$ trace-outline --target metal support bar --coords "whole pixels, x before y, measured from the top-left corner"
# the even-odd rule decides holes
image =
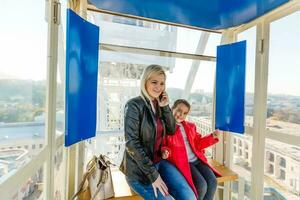
[[[223,198],[223,200],[229,200],[231,195],[230,192],[231,194],[231,181],[228,181],[224,183]]]
[[[254,108],[253,134],[253,141],[252,156],[252,163],[256,163],[252,165],[251,190],[251,199],[262,199],[263,195],[264,177],[264,162],[265,140],[265,136],[266,128],[265,130],[267,111],[267,94],[268,72],[268,63],[269,41],[269,25],[263,22],[257,25],[257,32],[256,43],[258,47],[263,39],[264,52],[260,52],[260,48],[256,48],[256,55],[255,78]]]
[[[213,56],[199,55],[195,54],[181,53],[172,51],[160,50],[143,48],[133,47],[116,45],[108,44],[101,43],[100,45],[99,43],[99,49],[102,50],[119,52],[132,53],[137,54],[148,55],[164,57],[177,58],[190,59],[199,60],[210,61],[214,61],[217,59]]]
[[[47,57],[47,68],[46,105],[46,112],[45,129],[46,143],[49,150],[47,152],[47,158],[45,166],[45,177],[44,181],[47,183],[47,187],[45,187],[45,199],[54,199],[54,158],[56,146],[55,142],[56,124],[56,92],[57,68],[58,36],[58,28],[60,12],[60,8],[59,3],[55,0],[49,0],[48,15],[48,41],[47,48],[48,46]]]
[[[72,145],[72,146],[68,148],[66,153],[67,155],[67,165],[66,170],[67,174],[66,189],[67,187],[66,196],[67,198],[65,199],[71,199],[71,198],[77,189],[76,187],[75,189],[75,172],[76,166],[75,168],[76,158],[76,149],[75,145]]]
[[[85,152],[85,141],[82,141],[77,144],[76,145],[76,156],[75,167],[76,165],[75,172],[76,172],[75,187],[77,189],[82,180],[84,170]]]
[[[189,74],[186,80],[185,87],[183,91],[183,97],[184,99],[188,99],[189,95],[190,95],[191,89],[198,71],[201,61],[199,60],[193,60],[189,73]],[[195,54],[203,54],[207,45],[210,33],[202,32],[201,36],[198,43]]]
[[[238,200],[244,200],[245,183],[246,183],[244,178],[240,178],[239,176],[238,183]]]

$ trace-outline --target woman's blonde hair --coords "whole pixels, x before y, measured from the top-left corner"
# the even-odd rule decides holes
[[[166,80],[166,75],[164,70],[163,70],[162,66],[153,64],[146,67],[143,72],[141,80],[141,92],[142,96],[146,97],[149,100],[151,100],[150,96],[147,91],[146,88],[146,84],[149,79],[153,76],[155,75],[159,75],[163,74]]]

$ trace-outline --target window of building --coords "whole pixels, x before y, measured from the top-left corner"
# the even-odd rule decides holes
[[[239,149],[239,156],[242,156],[242,151],[243,150]]]
[[[267,152],[267,159],[272,162],[274,162],[274,154],[268,151]]]
[[[285,159],[281,157],[280,156],[280,160],[279,164],[280,166],[285,168],[286,166],[286,159]]]
[[[264,180],[264,188],[271,188],[275,189],[286,197],[286,199],[295,199],[299,198],[299,193],[297,194],[296,195],[294,191],[299,192],[299,190],[290,187],[290,178],[294,178],[296,179],[296,183],[300,180],[298,175],[294,172],[291,172],[290,167],[286,168],[292,164],[293,163],[288,163],[293,160],[298,159],[299,155],[298,152],[293,150],[296,147],[291,145],[274,140],[268,139],[266,139],[266,143],[265,148],[266,148],[266,152],[273,153],[275,156],[275,162],[271,162],[268,160],[265,162],[266,166],[269,162],[270,163],[275,166],[274,167],[274,176],[265,177]],[[283,155],[285,156],[284,157],[276,154],[280,152],[282,156]]]
[[[280,169],[280,172],[279,179],[284,180],[285,180],[286,175],[284,170],[282,169]]]
[[[293,187],[294,185],[294,179],[290,179],[290,186]]]
[[[274,174],[274,165],[272,164],[268,164],[267,169],[267,173],[272,174]]]

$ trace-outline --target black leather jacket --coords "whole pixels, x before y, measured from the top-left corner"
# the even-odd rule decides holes
[[[148,185],[154,182],[158,178],[159,174],[154,165],[153,160],[153,155],[156,132],[156,121],[149,100],[140,96],[129,100],[125,106],[125,118],[124,122],[125,140],[126,143],[125,148],[124,156],[121,164],[120,169],[126,176],[143,184]],[[164,130],[164,134],[175,134],[175,120],[169,106],[164,107],[160,107],[159,114],[160,118],[161,118]]]

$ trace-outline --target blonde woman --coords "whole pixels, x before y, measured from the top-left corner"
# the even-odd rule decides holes
[[[129,100],[125,107],[125,113],[124,126],[126,146],[124,156],[120,168],[125,174],[127,182],[132,189],[142,197],[147,200],[157,199],[162,200],[174,198],[180,200],[196,200],[195,195],[182,174],[169,161],[161,159],[161,147],[163,138],[166,133],[170,134],[174,134],[175,130],[175,120],[169,105],[169,99],[165,89],[166,74],[160,65],[151,65],[144,69],[141,81],[141,95]]]

